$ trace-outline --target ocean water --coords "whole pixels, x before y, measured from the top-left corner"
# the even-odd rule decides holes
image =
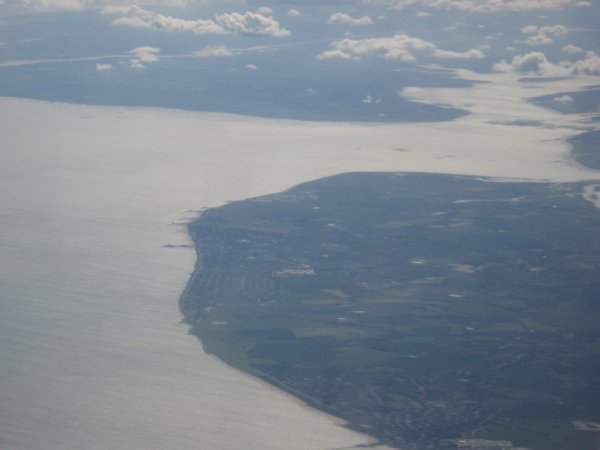
[[[525,178],[580,179],[599,175],[568,164],[564,142],[555,139],[566,131],[519,127],[510,135],[499,125],[490,125],[488,131],[496,130],[498,138],[475,154],[476,141],[459,140],[468,124],[382,126],[292,122],[165,110],[80,106],[0,98],[0,448],[5,449],[309,449],[349,448],[372,442],[371,438],[343,428],[330,417],[310,409],[285,394],[206,355],[196,338],[189,336],[178,309],[178,299],[193,268],[195,254],[190,245],[184,224],[202,208],[282,190],[301,182],[347,171],[414,170]],[[509,139],[522,143],[526,146],[515,150]],[[497,163],[486,163],[492,155]]]
[[[147,111],[138,117],[135,112],[2,100],[0,191],[0,449],[323,449],[347,447],[370,442],[370,438],[342,428],[331,418],[309,409],[286,395],[207,356],[196,338],[188,335],[178,309],[178,298],[196,261],[193,249],[163,247],[189,244],[183,221],[192,216],[191,208],[218,204],[249,191],[244,175],[232,175],[218,168],[203,151],[202,132],[186,136],[172,134],[174,119]],[[243,147],[222,157],[235,166],[235,152],[250,151]],[[268,177],[266,169],[256,177]]]

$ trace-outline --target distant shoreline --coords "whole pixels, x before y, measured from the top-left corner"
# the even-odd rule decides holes
[[[592,130],[571,137],[568,141],[572,146],[570,154],[574,161],[587,169],[594,170],[600,170],[600,130]]]

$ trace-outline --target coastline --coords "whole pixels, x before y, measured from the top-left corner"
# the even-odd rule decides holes
[[[358,446],[371,448],[375,450],[391,450],[400,449],[380,442],[378,438],[368,433],[368,431],[352,425],[346,420],[336,415],[334,411],[324,408],[316,400],[288,387],[262,372],[253,370],[247,366],[239,365],[225,359],[220,355],[207,349],[205,344],[200,335],[193,332],[193,319],[189,316],[192,312],[186,304],[186,299],[189,294],[189,290],[196,278],[202,272],[203,264],[201,251],[194,241],[189,230],[189,224],[200,219],[210,208],[198,212],[196,216],[188,222],[186,236],[188,240],[194,247],[196,258],[194,268],[179,298],[179,310],[183,317],[182,322],[189,327],[188,334],[196,338],[203,351],[209,358],[227,369],[236,371],[242,375],[250,377],[258,382],[266,388],[279,395],[283,395],[298,406],[312,413],[317,414],[337,427],[343,427],[363,437],[367,437],[373,441]]]
[[[221,355],[208,349],[200,334],[193,331],[194,325],[193,320],[190,316],[192,310],[186,304],[186,299],[189,294],[189,288],[193,285],[196,278],[202,271],[202,256],[201,252],[188,231],[187,237],[193,242],[197,257],[194,269],[179,299],[179,309],[183,317],[182,322],[189,326],[188,333],[196,338],[204,353],[219,364],[257,381],[270,390],[286,397],[302,408],[317,414],[330,422],[335,426],[343,427],[359,435],[367,437],[373,441],[359,446],[379,450],[388,450],[399,449],[399,447],[393,447],[383,443],[376,437],[372,435],[366,430],[351,424],[346,420],[336,415],[334,411],[323,407],[318,401],[295,390],[262,372],[254,370],[247,366],[238,364],[233,360],[225,358]],[[201,213],[197,218],[193,219],[190,223],[201,218]]]
[[[231,370],[232,369],[244,376],[248,376],[255,380],[265,387],[273,392],[284,396],[300,407],[323,418],[337,427],[342,427],[364,438],[368,438],[372,441],[347,448],[371,448],[375,450],[400,450],[399,448],[390,446],[382,443],[375,437],[369,434],[366,430],[350,426],[347,421],[332,413],[325,410],[318,405],[295,392],[275,383],[267,378],[262,377],[259,373],[252,372],[228,363],[215,354],[207,352],[208,357],[214,360],[219,364]],[[200,343],[202,342],[198,336],[194,335]]]
[[[471,115],[457,121],[432,125],[351,125],[286,121],[161,109],[85,106],[1,97],[0,102],[7,155],[4,182],[9,208],[24,205],[28,211],[62,211],[73,215],[68,224],[78,224],[91,210],[100,221],[110,217],[109,232],[100,227],[91,236],[88,223],[80,222],[88,243],[95,242],[90,250],[102,251],[94,262],[110,261],[102,249],[120,254],[125,262],[111,277],[128,277],[119,287],[132,289],[121,295],[134,300],[109,305],[120,313],[113,318],[117,332],[105,321],[100,325],[78,308],[65,308],[61,313],[73,319],[65,323],[63,316],[43,317],[41,323],[61,323],[48,332],[68,332],[71,325],[84,326],[94,349],[98,341],[114,343],[106,359],[98,358],[98,364],[114,365],[115,361],[145,358],[161,371],[163,361],[156,365],[153,344],[164,345],[154,337],[159,323],[174,354],[187,354],[184,358],[166,366],[185,365],[176,382],[185,387],[199,379],[197,371],[202,371],[196,339],[179,339],[183,326],[171,327],[170,319],[180,323],[181,315],[171,302],[174,314],[161,310],[165,297],[153,299],[150,307],[139,299],[153,279],[146,280],[143,271],[130,274],[140,254],[144,263],[158,259],[179,269],[176,286],[169,286],[175,305],[189,274],[193,256],[186,255],[184,268],[180,256],[159,246],[172,240],[174,230],[163,230],[165,216],[197,206],[217,207],[231,201],[277,192],[299,183],[344,172],[396,170],[441,172],[492,177],[563,181],[600,178],[599,173],[554,163],[567,149],[564,141],[542,142],[543,137],[557,139],[573,133],[572,129],[551,130],[521,129],[513,136],[505,126],[480,124]],[[50,352],[56,364],[45,369],[49,392],[61,393],[63,367],[72,367],[72,352],[62,353],[63,346]],[[99,401],[106,398],[115,381],[109,378],[105,388],[88,387],[89,379],[73,374],[68,387]],[[123,403],[123,411],[116,409],[118,419],[136,400],[145,406],[144,382],[131,387],[136,394],[120,393],[108,397],[115,405]],[[481,133],[492,131],[491,137],[464,142],[460,139],[472,124]],[[154,308],[161,313],[151,319],[154,326],[133,332],[145,324],[131,318],[132,310],[146,318]],[[173,394],[192,418],[197,395],[190,400],[175,388]],[[60,429],[57,417],[40,414],[39,422],[53,424],[48,429]],[[91,354],[75,353],[84,373]],[[99,418],[93,432],[100,436],[108,426]],[[79,416],[78,401],[65,406],[65,410]],[[25,198],[15,198],[14,184],[22,185]],[[130,248],[129,233],[135,229],[136,247]],[[130,444],[114,448],[132,448],[129,435],[117,436]],[[41,391],[30,400],[34,406],[45,395]],[[27,380],[14,379],[17,393]],[[31,195],[31,186],[36,186],[44,179],[37,195]],[[164,383],[170,383],[173,375],[165,369]],[[410,148],[409,152],[393,151],[400,145]],[[94,307],[101,311],[107,304],[105,299]],[[141,417],[154,425],[150,429],[162,430],[149,418]],[[37,336],[38,331],[25,329],[29,336]],[[64,250],[59,246],[53,254],[62,255]],[[8,362],[20,368],[21,361]],[[136,276],[144,281],[132,283]],[[22,317],[18,311],[14,324]],[[121,366],[110,369],[119,373]],[[518,141],[524,147],[514,148]],[[60,444],[53,448],[69,448]]]
[[[336,413],[335,409],[324,405],[324,404],[304,393],[300,392],[295,388],[284,384],[289,381],[292,377],[286,378],[290,373],[285,371],[279,372],[272,372],[276,375],[261,371],[261,367],[268,367],[260,364],[277,364],[279,363],[267,362],[258,364],[256,360],[251,363],[252,358],[269,360],[270,356],[256,356],[246,357],[241,355],[249,350],[243,350],[235,346],[238,341],[247,339],[243,337],[245,326],[250,330],[254,327],[265,327],[265,330],[274,329],[278,327],[282,327],[282,329],[289,329],[293,325],[286,325],[287,322],[276,319],[271,326],[261,321],[266,320],[271,316],[267,314],[262,318],[261,314],[256,310],[250,308],[248,314],[246,311],[245,303],[250,299],[243,295],[238,303],[228,304],[227,302],[231,301],[231,291],[227,292],[227,296],[221,301],[218,297],[219,287],[213,289],[213,278],[214,272],[209,272],[207,285],[209,302],[203,303],[202,299],[202,290],[196,290],[195,294],[196,296],[196,311],[204,310],[208,314],[209,306],[212,310],[213,306],[222,310],[229,308],[235,308],[235,304],[240,306],[239,315],[226,312],[222,314],[225,318],[226,322],[218,323],[218,325],[231,323],[230,331],[215,331],[218,330],[209,324],[217,325],[217,322],[209,322],[212,320],[222,320],[219,315],[214,316],[201,314],[204,317],[194,317],[194,307],[192,304],[191,292],[190,288],[200,273],[205,269],[203,259],[202,248],[200,244],[200,239],[196,239],[194,236],[201,237],[201,230],[220,230],[219,219],[215,221],[210,221],[203,226],[198,226],[194,231],[190,233],[194,241],[194,245],[199,258],[193,274],[188,283],[180,300],[180,308],[184,317],[184,321],[190,328],[190,333],[197,337],[202,344],[206,352],[213,357],[217,358],[224,364],[235,368],[243,373],[248,374],[271,386],[275,389],[283,391],[287,394],[295,398],[307,407],[320,410],[326,415],[336,417]],[[206,237],[207,241],[203,242],[210,247],[210,243],[214,239],[217,247],[222,249],[216,253],[223,252],[222,248],[235,247],[231,245],[237,239],[245,238],[244,229],[236,220],[237,214],[230,215],[224,213],[217,216],[224,220],[224,236],[230,236],[222,241],[218,231],[214,234],[210,234]],[[289,195],[295,191],[300,191],[305,187],[301,185],[306,185],[307,192],[316,192],[316,196],[313,201],[321,196],[319,194],[319,189],[311,184],[314,183],[324,186],[328,185],[327,179],[322,179],[307,183],[303,183],[299,186],[295,186],[288,191],[275,194],[268,195],[261,201],[252,202],[252,198],[245,201],[240,201],[230,205],[229,211],[239,205],[242,207],[237,209],[242,216],[244,216],[247,207],[252,209],[254,205],[265,205],[273,202],[277,202],[277,198],[286,199]],[[434,178],[440,178],[448,180],[461,180],[467,182],[478,182],[493,183],[495,180],[485,179],[478,177],[464,177],[449,175],[415,174],[411,172],[410,176],[430,176]],[[495,197],[497,201],[509,204],[520,201],[520,199],[524,199],[527,197],[510,197],[510,195],[518,195],[512,193],[511,189],[506,182],[508,180],[501,180],[499,184],[503,185],[499,192],[505,192],[505,194],[499,197]],[[544,186],[534,187],[537,183],[528,182],[523,183],[520,179],[519,183],[522,189],[529,184],[534,191],[543,196],[539,198],[544,199],[543,204],[548,205],[548,194],[544,192],[546,188],[550,187],[551,183],[545,183],[549,186]],[[583,187],[586,188],[585,181],[581,181],[569,187],[565,186],[566,191],[570,191],[569,194],[565,194],[565,198],[572,198],[578,195],[575,193]],[[365,433],[377,439],[377,433],[370,434],[368,430],[362,428],[355,423],[348,423],[347,419],[341,419],[344,426],[361,433]],[[238,260],[237,257],[232,257],[231,251],[224,254],[224,260],[231,257],[235,264],[230,267],[226,266],[223,273],[228,273],[232,270],[234,271],[240,261],[246,261],[243,257]],[[385,175],[389,177],[391,175],[410,175],[396,172],[391,172],[377,174],[369,173],[369,176]],[[361,176],[368,175],[365,173],[347,173],[338,176],[341,177],[355,176],[357,175]],[[477,201],[458,200],[450,203],[463,204],[477,203]],[[220,260],[214,257],[215,252],[210,251],[209,257],[212,262]],[[247,314],[247,321],[245,320],[241,323],[236,323],[243,314]],[[221,335],[228,338],[221,344],[217,342]],[[259,220],[260,214],[257,216],[252,216],[250,223],[255,223],[251,220]],[[273,233],[284,233],[275,226]],[[274,253],[273,258],[282,258],[282,254]],[[287,374],[281,380],[277,378],[280,373]],[[449,295],[453,298],[461,298],[465,295]],[[584,189],[583,195],[579,194],[586,200],[590,200],[585,197],[587,191]],[[391,445],[400,445],[394,448],[402,448],[402,444],[396,442]],[[307,376],[308,372],[301,372],[299,376]],[[266,225],[264,230],[267,234],[270,226]],[[295,364],[291,362],[290,369],[293,370]],[[286,202],[295,202],[290,197]],[[236,281],[228,279],[234,286]],[[258,273],[266,267],[261,266]],[[398,434],[398,439],[402,438],[402,434]],[[299,340],[301,335],[294,336]],[[254,238],[248,237],[252,243]],[[272,339],[277,340],[282,338],[275,337]],[[275,305],[280,300],[275,299]],[[579,204],[578,208],[582,208],[582,204]],[[217,210],[220,208],[213,208],[210,210]],[[299,363],[299,367],[306,367]],[[485,202],[492,200],[479,200]],[[280,317],[275,314],[273,318]],[[252,225],[248,230],[253,230]],[[231,230],[236,230],[232,235]],[[241,272],[248,273],[245,269]],[[262,230],[259,226],[256,230]],[[252,281],[248,284],[252,287]],[[269,339],[265,334],[265,340]],[[278,360],[274,356],[273,361]],[[249,268],[250,274],[253,269]],[[233,239],[233,241],[229,241],[226,239]],[[233,343],[234,347],[229,349]],[[231,322],[226,318],[231,318]],[[237,338],[232,336],[237,334]],[[257,367],[252,367],[253,363]],[[331,402],[332,406],[336,403]],[[331,179],[336,177],[327,177]],[[532,271],[536,273],[537,269]],[[254,290],[251,290],[254,296]],[[265,306],[265,304],[261,304],[260,306]],[[323,325],[317,325],[318,328]],[[246,254],[242,251],[242,255]],[[260,293],[260,297],[264,298]],[[256,322],[252,322],[256,318]],[[385,436],[382,433],[381,437]],[[262,244],[255,244],[260,246]],[[263,258],[264,256],[256,258]],[[251,340],[248,342],[255,342]],[[244,206],[240,205],[247,204]]]

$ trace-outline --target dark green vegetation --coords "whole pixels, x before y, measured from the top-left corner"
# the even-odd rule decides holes
[[[573,147],[572,154],[573,158],[580,164],[591,169],[600,170],[600,130],[593,131],[590,131],[576,136],[570,139],[570,142]]]
[[[349,425],[400,448],[438,449],[457,448],[457,439],[510,440],[515,445],[539,450],[596,449],[599,436],[595,432],[578,430],[573,421],[600,422],[600,210],[581,198],[582,184],[494,183],[475,178],[440,175],[355,173],[304,184],[285,192],[236,203],[208,211],[189,226],[199,253],[197,268],[182,298],[182,311],[206,349],[230,364],[266,379],[316,406],[348,420]]]

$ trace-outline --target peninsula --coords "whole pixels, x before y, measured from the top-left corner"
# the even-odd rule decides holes
[[[402,449],[513,448],[556,450],[567,448],[596,449],[597,434],[581,428],[581,423],[599,423],[600,386],[598,380],[600,269],[600,210],[581,196],[587,183],[500,183],[480,178],[449,175],[394,173],[350,173],[306,183],[284,192],[233,203],[207,211],[188,226],[198,253],[196,269],[181,299],[181,308],[193,334],[199,337],[208,352],[303,399],[312,406],[346,419],[350,427],[377,437],[382,442]]]

